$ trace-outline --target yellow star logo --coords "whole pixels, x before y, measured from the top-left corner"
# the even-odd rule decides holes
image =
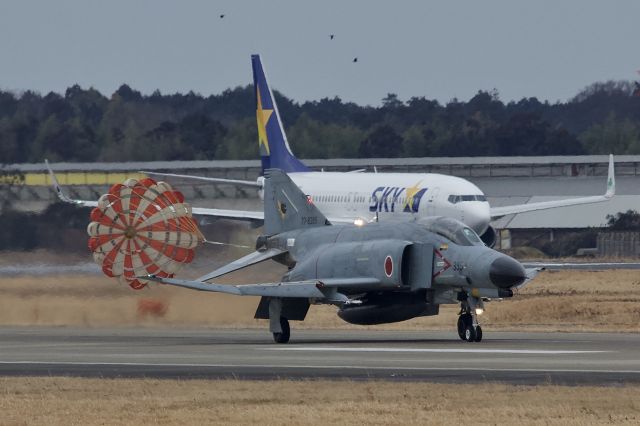
[[[270,118],[273,113],[273,109],[263,109],[259,87],[257,89],[257,109],[256,113],[259,141],[259,148],[261,156],[268,156],[270,153],[267,135],[266,130],[266,126]]]
[[[420,190],[419,186],[421,182],[422,181],[418,181],[414,186],[406,188],[406,199],[404,207],[403,205],[403,210],[408,208],[409,211],[413,211],[413,205],[414,197],[419,190]]]

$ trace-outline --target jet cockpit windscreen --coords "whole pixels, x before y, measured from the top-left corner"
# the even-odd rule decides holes
[[[461,222],[455,219],[447,217],[432,217],[421,220],[420,223],[428,230],[444,237],[459,245],[464,246],[484,245],[484,244],[476,232]]]

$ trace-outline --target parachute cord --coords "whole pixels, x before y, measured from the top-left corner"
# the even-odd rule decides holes
[[[216,245],[228,246],[240,248],[251,248],[250,246],[234,244],[230,243],[225,243],[221,242],[211,241],[205,239],[204,238],[203,243],[207,244]]]

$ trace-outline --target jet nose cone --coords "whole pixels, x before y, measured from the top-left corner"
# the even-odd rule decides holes
[[[497,259],[492,262],[490,268],[490,280],[496,287],[503,288],[509,288],[523,283],[526,278],[526,273],[524,267],[517,261],[507,256],[505,256]]]

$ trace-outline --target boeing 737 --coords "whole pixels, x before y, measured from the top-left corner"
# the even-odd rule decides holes
[[[259,55],[252,55],[253,80],[255,93],[259,151],[263,171],[270,168],[283,170],[318,208],[331,223],[351,223],[362,225],[368,222],[394,220],[411,222],[423,217],[444,216],[459,220],[479,234],[486,245],[493,246],[496,234],[489,221],[506,215],[567,206],[605,202],[615,194],[615,182],[612,157],[610,155],[606,194],[598,196],[592,196],[491,208],[484,193],[474,184],[462,178],[434,173],[375,173],[359,171],[345,172],[314,172],[295,156],[291,150],[275,100]],[[240,220],[246,220],[262,223],[264,219],[264,212],[203,208],[193,207],[193,214]],[[201,180],[211,182],[253,187],[258,190],[262,199],[263,179],[262,175],[255,181],[228,179],[143,171],[147,174]],[[73,200],[64,195],[51,170],[50,173],[56,190],[61,200],[85,206],[96,206],[96,201]]]
[[[461,221],[478,233],[486,244],[493,245],[496,233],[490,226],[490,221],[505,215],[574,205],[595,203],[607,201],[615,194],[615,184],[612,155],[610,158],[606,192],[602,195],[491,208],[484,193],[474,184],[459,177],[430,173],[319,172],[310,169],[292,153],[275,100],[259,55],[252,55],[253,80],[255,92],[259,150],[263,170],[273,168],[282,169],[332,223],[351,223],[362,224],[376,220],[414,220],[419,217],[436,216],[447,216]],[[262,212],[194,208],[194,213],[230,218],[263,221]],[[256,181],[232,180],[186,175],[145,172],[150,174],[203,180],[218,183],[227,183],[255,187],[262,191],[263,178],[259,177]]]

